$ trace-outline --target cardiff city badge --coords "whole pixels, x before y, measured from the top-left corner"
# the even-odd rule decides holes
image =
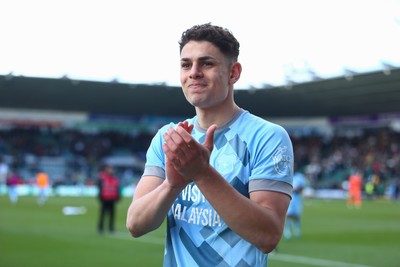
[[[285,146],[278,148],[273,157],[274,163],[274,167],[276,172],[282,175],[285,175],[290,174],[291,170],[291,158],[289,154],[288,156],[288,148]]]

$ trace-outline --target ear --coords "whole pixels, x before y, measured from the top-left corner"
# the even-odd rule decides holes
[[[231,68],[230,78],[230,82],[232,85],[236,83],[239,79],[242,71],[242,67],[240,63],[238,62],[234,62]]]

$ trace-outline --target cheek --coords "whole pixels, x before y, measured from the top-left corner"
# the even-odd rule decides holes
[[[186,77],[185,72],[181,71],[180,72],[180,81],[181,85],[184,85],[187,78]]]
[[[224,101],[227,97],[229,93],[229,87],[226,82],[225,80],[219,80],[219,82],[212,85],[213,89],[213,90],[210,91],[210,97],[216,101],[217,102]]]
[[[215,91],[216,94],[221,97],[225,97],[228,93],[230,86],[230,80],[226,73],[222,72],[216,74],[214,81],[214,86],[212,86],[219,89]]]
[[[225,71],[226,70],[222,70],[218,72],[217,72],[215,76],[215,80],[218,81],[219,85],[221,85],[225,86],[229,85],[230,81],[230,74]]]

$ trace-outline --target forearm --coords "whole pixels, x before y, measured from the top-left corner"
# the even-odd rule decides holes
[[[209,201],[225,223],[235,232],[264,252],[268,252],[272,250],[279,241],[283,231],[284,213],[280,213],[264,204],[262,205],[242,195],[233,187],[220,175],[211,167],[209,173],[197,181],[196,184],[208,201]]]
[[[162,224],[170,209],[173,203],[179,194],[181,189],[171,187],[166,180],[153,190],[138,197],[134,197],[134,198],[128,209],[126,224],[126,226],[131,234],[135,237],[141,236],[158,228]]]

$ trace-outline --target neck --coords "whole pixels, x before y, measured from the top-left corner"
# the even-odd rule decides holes
[[[212,125],[215,124],[219,127],[223,125],[229,121],[240,109],[235,103],[233,103],[228,107],[225,106],[221,107],[216,107],[205,109],[196,108],[196,112],[199,125],[203,128],[206,129]]]

